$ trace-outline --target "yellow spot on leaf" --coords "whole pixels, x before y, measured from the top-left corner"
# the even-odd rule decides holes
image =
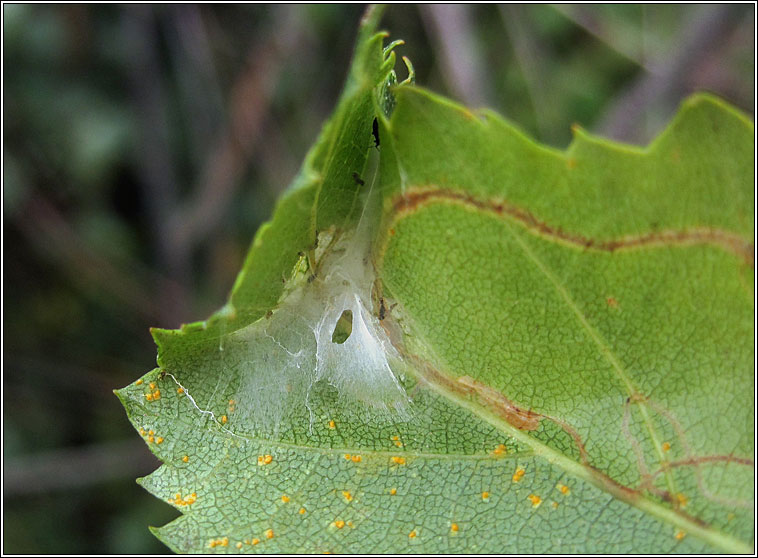
[[[567,486],[562,484],[558,484],[557,487],[560,492],[565,495],[569,494],[570,492],[570,488]]]
[[[353,498],[350,492],[348,491],[342,491],[342,494],[346,501],[348,502],[352,501]]]
[[[552,502],[552,506],[555,510],[559,506],[558,502],[554,502],[556,501]]]
[[[682,493],[677,493],[676,496],[679,506],[683,508],[686,507],[686,506],[688,502],[688,498]]]
[[[396,495],[397,493],[397,492],[396,488],[392,488],[392,490],[391,488],[389,492],[390,494],[391,495]]]
[[[149,394],[145,394],[145,397],[147,401],[151,401],[153,400],[153,396],[152,393],[147,393]]]
[[[525,473],[524,469],[518,468],[514,474],[513,473],[512,480],[514,482],[520,482],[523,477]]]
[[[392,460],[395,464],[402,465],[403,465],[406,463],[406,459],[403,457],[398,456],[394,456],[393,455]]]
[[[493,454],[496,456],[504,455],[506,452],[506,448],[504,444],[500,444],[493,450]]]
[[[267,530],[266,530],[264,534],[265,534],[266,538],[271,539],[274,537],[274,533],[273,529],[269,529]]]
[[[283,503],[287,503],[291,500],[290,499],[286,494],[281,496],[281,499]]]
[[[145,432],[144,428],[140,428],[139,431],[139,433],[143,436],[147,435],[146,434],[146,430]]]
[[[154,390],[156,388],[156,384],[154,382],[150,382],[149,385],[150,389]]]
[[[135,383],[135,385],[141,385],[143,384],[143,380],[142,379],[138,379]]]
[[[163,437],[158,437],[156,440],[156,444],[160,444],[163,443],[164,439]]]
[[[351,459],[351,455],[349,454],[344,454],[344,458],[347,460],[350,460]]]
[[[328,425],[330,429],[334,429],[336,428],[336,424],[334,420],[330,420],[328,424]]]
[[[254,538],[251,540],[251,544],[254,545],[255,545],[259,544],[260,540],[258,538]]]
[[[155,390],[153,393],[153,399],[156,400],[160,399],[161,395],[161,394],[160,390]]]
[[[148,436],[147,440],[149,443],[153,443],[155,440],[154,436]]]
[[[148,435],[153,436],[155,433],[155,431],[151,429],[151,430],[148,431]]]
[[[235,545],[237,549],[241,549],[243,545],[243,543],[241,542],[237,542],[239,543],[235,543],[237,544]]]
[[[530,494],[527,498],[531,501],[533,509],[534,508],[536,508],[540,506],[542,502],[542,499],[538,496],[534,494]]]
[[[675,538],[679,541],[683,540],[685,538],[686,534],[684,531],[679,531],[675,534]]]
[[[221,419],[221,423],[223,424],[226,424],[228,420],[227,415],[222,415]]]
[[[668,452],[671,448],[671,444],[668,442],[664,442],[662,445],[662,449],[664,452]]]

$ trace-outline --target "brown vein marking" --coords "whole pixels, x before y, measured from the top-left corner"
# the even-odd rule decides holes
[[[645,490],[660,497],[669,502],[677,509],[684,505],[677,496],[654,486],[653,481],[659,476],[677,467],[689,466],[693,467],[700,494],[706,499],[720,504],[736,507],[750,508],[754,507],[753,501],[723,498],[709,491],[705,485],[700,466],[707,463],[733,463],[753,467],[755,462],[750,458],[740,457],[732,455],[721,455],[699,456],[694,454],[682,426],[672,413],[642,394],[637,393],[626,399],[622,424],[622,432],[631,445],[637,457],[637,464],[641,480],[637,490]],[[671,462],[665,461],[661,462],[661,467],[652,473],[649,472],[644,459],[641,446],[639,442],[629,429],[630,409],[630,403],[646,405],[659,415],[665,418],[674,429],[679,443],[686,454],[685,458]]]
[[[434,187],[415,187],[394,198],[393,207],[395,214],[402,215],[411,213],[426,205],[445,201],[459,204],[503,217],[507,217],[519,223],[530,231],[564,244],[589,250],[611,252],[640,248],[650,246],[690,245],[707,244],[714,245],[734,254],[751,267],[754,267],[754,247],[753,243],[730,231],[708,227],[698,227],[681,230],[665,230],[607,240],[595,239],[572,233],[550,225],[540,220],[527,210],[504,201],[478,199],[466,193]]]

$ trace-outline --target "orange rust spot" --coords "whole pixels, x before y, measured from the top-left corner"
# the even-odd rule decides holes
[[[142,379],[138,379],[135,383],[135,385],[139,385],[143,384],[143,380]]]
[[[182,457],[182,460],[185,464],[186,463],[189,461],[189,457],[190,456],[186,455]]]
[[[527,498],[531,501],[533,509],[534,508],[536,508],[540,506],[542,502],[542,499],[538,496],[534,494],[530,494]]]
[[[149,443],[153,443],[155,440],[154,436],[148,436],[147,440]]]
[[[671,444],[668,442],[664,442],[662,445],[662,449],[665,453],[666,452],[670,451],[671,447]]]
[[[177,393],[180,394],[181,394],[185,391],[184,390],[182,387],[178,387],[177,389]]]
[[[336,425],[334,420],[330,420],[328,424],[329,428],[331,429],[335,429],[336,427]]]
[[[685,538],[686,534],[685,532],[680,530],[675,534],[675,538],[679,541],[683,540]]]
[[[159,437],[157,438],[156,439],[156,444],[162,444],[164,440],[164,438],[163,437]]]
[[[153,399],[153,394],[151,393],[147,393],[149,394],[145,394],[145,397],[147,401],[152,401]]]
[[[251,544],[254,545],[255,545],[259,544],[260,540],[258,538],[254,538],[251,540]]]
[[[556,510],[559,505],[558,502],[553,501],[552,503],[552,507]]]
[[[338,520],[334,522],[335,527],[339,528],[337,529],[341,529],[345,526],[345,522],[342,520]]]
[[[344,458],[349,461],[350,459],[351,461],[351,454],[344,454]]]
[[[303,507],[302,506],[299,510],[299,514],[304,515],[306,513],[306,509]]]
[[[391,236],[395,236],[396,232],[394,228],[390,228],[392,229],[389,229],[389,233]]]
[[[358,463],[362,461],[362,457],[359,455],[353,455],[351,458],[352,461],[356,463]]]
[[[265,534],[266,538],[271,539],[274,537],[274,533],[273,529],[267,529],[264,534]]]
[[[390,495],[396,495],[397,493],[397,489],[395,488],[393,488],[389,490]]]
[[[348,502],[352,501],[353,498],[350,492],[348,491],[342,491],[342,494],[346,501]]]
[[[291,500],[290,499],[286,494],[281,496],[281,499],[283,503],[287,503]]]
[[[618,308],[618,301],[612,296],[607,296],[606,301],[607,305],[611,308]]]
[[[149,384],[149,388],[153,390],[156,388],[156,384],[154,382],[150,382]]]
[[[459,531],[459,527],[457,523],[452,523],[451,526],[451,532],[457,532]]]
[[[499,444],[493,451],[492,453],[496,456],[498,456],[503,455],[507,453],[505,444]]]
[[[237,549],[241,549],[243,545],[243,543],[241,542],[237,542],[239,543],[235,543],[237,544],[235,545]]]
[[[688,502],[688,498],[682,493],[677,493],[676,495],[676,499],[679,507],[683,508],[687,506]]]
[[[558,484],[560,485],[557,485],[558,490],[563,494],[566,495],[570,493],[570,488],[567,486],[562,484]]]
[[[143,436],[147,435],[146,434],[146,430],[145,432],[144,428],[140,428],[139,431],[139,433]]]
[[[221,423],[224,424],[226,424],[228,420],[228,419],[227,415],[222,415],[221,419]]]
[[[520,468],[515,471],[515,472],[512,477],[512,481],[515,483],[520,482],[523,477],[525,473],[525,469]]]
[[[394,456],[393,455],[392,460],[395,464],[402,465],[403,465],[406,463],[406,459],[403,457],[398,456]]]
[[[417,533],[416,530],[412,530],[409,534],[409,538],[415,538],[417,537]]]
[[[488,491],[483,491],[485,492],[482,492],[481,496],[483,500],[488,500],[490,495]]]

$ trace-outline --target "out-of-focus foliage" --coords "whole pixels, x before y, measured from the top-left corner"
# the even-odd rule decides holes
[[[4,457],[4,553],[162,552],[166,548],[146,532],[143,524],[163,525],[176,514],[161,502],[145,496],[132,479],[155,469],[157,463],[133,433],[110,389],[130,382],[135,371],[152,367],[149,326],[171,327],[204,317],[223,305],[256,227],[269,216],[274,199],[291,179],[335,101],[345,77],[361,6],[50,6],[4,5],[3,281]],[[491,105],[543,142],[564,148],[573,122],[614,138],[645,143],[666,123],[682,98],[695,89],[710,89],[748,112],[753,107],[753,6],[567,6],[502,7],[391,6],[383,25],[409,42],[403,52],[414,61],[419,82],[470,105]]]

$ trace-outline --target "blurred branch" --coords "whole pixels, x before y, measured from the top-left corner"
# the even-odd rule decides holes
[[[179,91],[183,113],[182,121],[186,123],[190,138],[189,145],[192,160],[199,161],[206,155],[208,139],[215,136],[223,120],[224,102],[221,86],[219,82],[207,30],[199,6],[191,4],[179,4],[171,7],[172,40],[167,41],[176,67],[175,74],[180,86]]]
[[[141,266],[135,261],[129,261],[128,265],[118,266],[106,257],[93,251],[76,233],[54,206],[40,194],[30,194],[28,202],[23,209],[14,214],[13,219],[14,224],[32,246],[49,261],[53,262],[76,285],[81,285],[84,292],[89,292],[93,284],[103,291],[117,298],[126,308],[130,308],[147,323],[159,320],[159,306],[146,293],[150,291],[149,285],[155,285],[162,291],[176,291],[182,288],[170,280],[149,271]]]
[[[215,228],[223,217],[261,135],[262,123],[270,104],[270,93],[282,67],[282,63],[299,44],[303,30],[289,8],[278,11],[278,21],[271,26],[274,30],[262,41],[257,41],[251,46],[245,66],[236,79],[230,94],[229,118],[216,143],[205,162],[201,177],[194,189],[190,199],[173,213],[170,221],[172,246],[184,251]]]
[[[597,9],[593,6],[588,7],[584,5],[572,4],[552,4],[551,7],[560,13],[577,25],[600,40],[618,53],[627,58],[648,71],[653,71],[648,62],[638,50],[629,48],[613,34],[613,30],[601,20],[603,19],[597,17]]]
[[[180,283],[185,281],[190,272],[189,251],[178,250],[170,242],[169,216],[177,203],[177,185],[170,142],[168,135],[167,102],[165,96],[156,40],[158,33],[151,5],[131,5],[123,10],[122,23],[126,42],[133,50],[128,67],[131,89],[137,104],[141,127],[137,164],[145,200],[148,226],[151,230],[151,239],[155,247],[156,264],[164,268],[169,277]],[[163,323],[171,323],[188,315],[184,289],[173,290],[170,286],[164,286],[167,290],[159,293],[164,301],[160,306]]]
[[[482,53],[476,41],[476,33],[475,24],[472,20],[470,6],[453,4],[422,4],[419,8],[425,28],[434,43],[434,50],[442,53],[439,60],[441,73],[450,91],[463,102],[470,106],[482,106],[488,104],[491,98],[489,80],[489,73],[484,70]]]
[[[609,107],[597,128],[598,132],[617,140],[632,141],[641,139],[639,135],[646,120],[644,117],[653,103],[662,104],[667,112],[672,112],[680,99],[686,92],[687,77],[693,66],[725,40],[741,21],[740,12],[730,5],[703,5],[698,8],[673,42],[675,50],[664,53],[650,64],[651,71],[642,75]]]
[[[130,440],[126,441],[78,448],[69,448],[13,458],[5,458],[3,470],[3,486],[4,498],[26,496],[64,490],[73,490],[98,485],[109,481],[142,476],[151,472],[159,466],[160,462],[149,451],[142,440]]]
[[[543,141],[551,136],[551,126],[552,120],[548,114],[553,104],[549,103],[550,89],[544,84],[545,66],[542,62],[546,57],[540,44],[533,39],[534,35],[531,23],[527,19],[523,6],[509,4],[498,6],[505,28],[513,46],[514,52],[529,93],[537,126]]]

